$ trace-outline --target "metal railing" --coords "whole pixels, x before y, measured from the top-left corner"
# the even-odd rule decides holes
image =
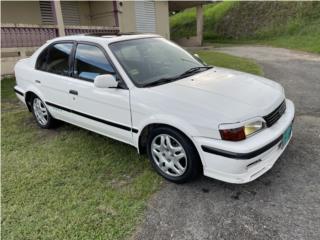
[[[93,26],[66,26],[65,29],[65,34],[68,35],[84,34],[89,33],[106,33],[115,34],[119,32],[119,27],[111,27]]]
[[[26,25],[1,25],[1,48],[5,48],[28,47],[33,47],[40,46],[48,40],[54,38],[58,36],[58,31],[56,26],[52,26]]]
[[[35,47],[40,46],[48,40],[59,36],[58,29],[56,25],[35,25],[13,24],[1,24],[1,48],[8,48],[31,47]],[[65,26],[65,35],[73,35],[78,34],[106,32],[109,33],[119,33],[119,27],[113,27],[91,26]]]

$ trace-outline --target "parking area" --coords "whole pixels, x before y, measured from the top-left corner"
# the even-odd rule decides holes
[[[154,195],[149,205],[145,220],[135,234],[134,239],[294,239],[318,239],[320,235],[320,146],[320,56],[306,53],[277,48],[253,46],[222,47],[214,50],[234,55],[253,59],[263,67],[264,76],[279,82],[285,87],[286,96],[295,102],[296,110],[293,138],[291,143],[273,168],[267,173],[255,181],[244,185],[235,185],[225,183],[204,177],[188,184],[178,185],[167,183],[163,189]]]

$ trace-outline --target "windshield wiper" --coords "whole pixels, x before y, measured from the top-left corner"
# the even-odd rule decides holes
[[[150,83],[144,84],[143,87],[148,87],[155,86],[171,82],[178,79],[177,77],[174,77],[170,78],[162,78]]]
[[[191,68],[180,75],[182,77],[183,77],[192,73],[195,73],[202,69],[207,69],[205,70],[213,68],[212,66],[202,66],[200,67],[195,67]]]
[[[195,67],[191,68],[188,70],[177,76],[172,77],[168,78],[162,78],[150,83],[143,85],[143,87],[148,87],[155,86],[171,82],[188,76],[193,74],[199,72],[199,70],[204,69],[210,69],[213,67],[211,66],[203,66],[199,67]]]

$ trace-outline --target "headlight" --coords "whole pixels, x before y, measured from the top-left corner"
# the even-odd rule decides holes
[[[256,122],[249,123],[244,126],[244,130],[246,137],[255,133],[264,128],[264,122],[260,121],[254,121]]]
[[[236,141],[244,140],[245,139],[251,135],[261,130],[265,127],[265,123],[260,120],[256,120],[258,121],[248,122],[250,123],[245,123],[244,126],[236,127],[231,127],[230,124],[222,125],[220,125],[220,129],[219,129],[221,137],[223,140]]]

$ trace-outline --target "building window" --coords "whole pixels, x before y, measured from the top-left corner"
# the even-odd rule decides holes
[[[65,25],[75,25],[79,26],[80,24],[80,17],[79,2],[77,1],[61,1],[61,7],[63,19]]]
[[[155,7],[155,3],[152,1],[135,1],[135,6],[136,26],[136,30],[137,32],[150,33],[155,33],[156,31],[156,24]]]
[[[53,12],[53,1],[41,1],[39,2],[40,6],[41,18],[42,24],[47,25],[51,25],[55,24],[55,18]]]

